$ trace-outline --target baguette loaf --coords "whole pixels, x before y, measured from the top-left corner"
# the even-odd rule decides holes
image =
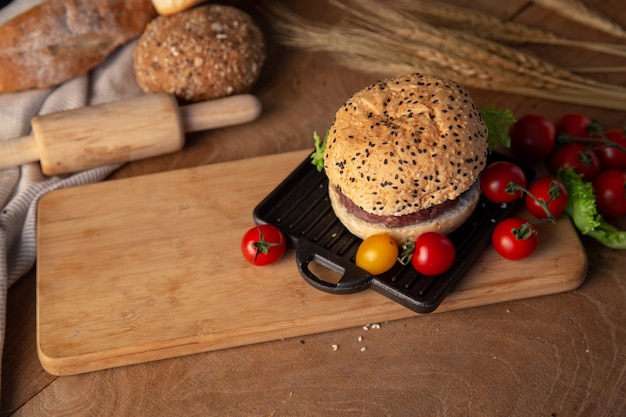
[[[0,93],[19,91],[34,88],[50,88],[88,71],[100,63],[118,47],[141,34],[150,20],[157,14],[151,0],[44,0],[42,3],[8,21],[0,27]]]

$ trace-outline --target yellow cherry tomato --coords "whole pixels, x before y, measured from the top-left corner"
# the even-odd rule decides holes
[[[357,250],[356,258],[355,262],[357,266],[365,270],[373,275],[379,275],[391,269],[397,260],[399,249],[394,239],[387,235],[383,234],[377,234],[368,237],[362,242]]]

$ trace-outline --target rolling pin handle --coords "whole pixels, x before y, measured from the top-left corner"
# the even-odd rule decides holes
[[[184,132],[188,133],[241,124],[255,120],[261,114],[261,104],[259,100],[256,96],[249,94],[239,94],[232,96],[200,102],[183,106],[179,109]]]
[[[40,158],[37,142],[34,136],[24,136],[17,138],[11,139],[0,143],[0,170],[30,162],[38,161]]]

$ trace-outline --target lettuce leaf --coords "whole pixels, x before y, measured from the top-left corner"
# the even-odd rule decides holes
[[[572,220],[577,229],[584,235],[586,235],[596,240],[605,246],[614,249],[626,249],[626,232],[618,229],[609,223],[597,212],[596,201],[592,183],[582,180],[582,175],[576,174],[572,169],[559,169],[557,176],[567,188],[569,196],[568,208],[565,210]]]
[[[317,132],[313,133],[315,147],[315,151],[310,155],[311,163],[316,167],[318,172],[322,172],[324,168],[324,158],[326,145],[328,138],[329,132],[327,131],[323,140],[320,137]]]

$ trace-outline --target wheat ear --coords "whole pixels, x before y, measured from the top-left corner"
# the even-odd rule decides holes
[[[605,16],[596,10],[588,6],[579,0],[533,0],[533,2],[564,17],[581,24],[590,27],[621,39],[626,39],[626,32],[622,27]]]
[[[626,111],[626,88],[604,84],[581,77],[531,55],[513,49],[489,40],[458,32],[434,27],[414,18],[410,18],[386,5],[372,0],[342,1],[333,0],[332,3],[344,10],[345,19],[335,25],[326,25],[307,21],[276,2],[267,4],[266,9],[281,42],[292,46],[330,52],[344,66],[377,74],[394,75],[413,72],[434,73],[454,80],[466,86],[557,101],[617,109]]]
[[[611,43],[593,42],[576,40],[562,37],[548,31],[538,28],[514,22],[504,21],[492,16],[471,9],[444,3],[421,0],[396,0],[395,5],[402,10],[417,15],[427,22],[436,26],[441,26],[469,33],[481,37],[512,44],[520,44],[529,43],[575,47],[618,56],[626,57],[626,45]]]

